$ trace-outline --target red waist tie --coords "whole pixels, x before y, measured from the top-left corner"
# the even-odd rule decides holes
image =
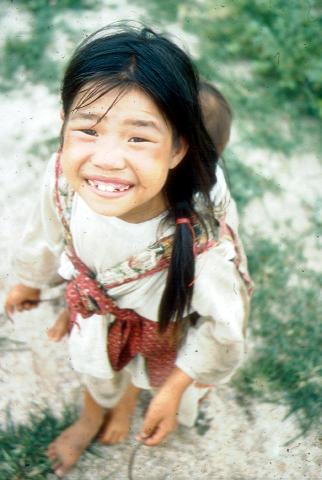
[[[118,371],[125,367],[139,352],[145,359],[150,382],[153,387],[158,387],[163,383],[172,371],[176,357],[176,346],[173,335],[173,323],[169,326],[165,333],[161,335],[158,331],[158,323],[144,318],[131,309],[121,309],[106,293],[96,280],[92,278],[86,266],[77,259],[76,263],[79,271],[82,270],[77,277],[69,282],[66,291],[66,300],[70,310],[72,322],[76,323],[77,312],[86,318],[94,314],[104,315],[108,313],[113,315],[115,319],[108,329],[107,349],[110,362],[113,369]]]

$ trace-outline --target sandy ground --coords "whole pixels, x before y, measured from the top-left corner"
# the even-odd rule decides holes
[[[293,418],[283,421],[286,409],[281,406],[253,403],[246,409],[238,404],[234,390],[228,385],[213,391],[203,406],[199,426],[189,429],[182,427],[161,446],[154,448],[143,447],[138,451],[134,468],[134,479],[170,480],[203,479],[244,480],[277,479],[281,480],[320,479],[322,458],[318,437],[314,433],[288,446],[284,444],[297,433]],[[1,306],[6,290],[15,280],[10,269],[10,257],[18,240],[29,211],[38,196],[39,180],[45,167],[46,159],[33,156],[29,151],[33,144],[59,134],[59,100],[48,92],[46,87],[27,85],[24,90],[0,96],[2,117],[7,119],[1,128],[0,173],[0,225],[1,231],[0,244],[1,260],[0,270]],[[79,380],[69,365],[66,340],[57,345],[48,343],[45,332],[57,313],[57,307],[51,304],[42,304],[36,311],[15,315],[14,325],[7,322],[4,316],[0,316],[2,341],[0,352],[0,423],[4,421],[4,409],[9,404],[14,418],[18,422],[26,420],[29,412],[49,404],[59,415],[64,403],[80,403],[81,393]],[[290,220],[295,233],[300,235],[305,227],[307,213],[302,200],[311,206],[318,194],[322,171],[321,160],[313,155],[288,158],[263,151],[250,152],[240,145],[235,132],[233,141],[235,152],[260,174],[276,179],[285,192],[278,197],[268,194],[263,199],[254,201],[247,209],[250,227],[269,235],[283,235],[285,230],[275,228],[275,224]],[[127,480],[127,467],[134,444],[134,437],[142,420],[142,412],[147,400],[145,396],[139,405],[129,440],[121,446],[97,448],[101,457],[85,454],[79,464],[66,478],[70,479]],[[102,9],[99,15],[88,12],[70,20],[87,32],[112,20],[122,18],[126,4],[119,5],[118,9]],[[28,34],[28,18],[21,17],[19,12],[12,7],[0,22],[1,42],[10,27]],[[314,249],[309,260],[313,267],[318,263]],[[126,9],[126,17],[139,15],[137,10]],[[210,428],[201,436],[203,423]],[[49,475],[47,479],[55,479],[55,475]],[[60,53],[66,48],[61,44]]]

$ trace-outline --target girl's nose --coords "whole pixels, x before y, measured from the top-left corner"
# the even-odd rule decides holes
[[[123,149],[118,145],[114,144],[111,142],[103,142],[99,146],[98,144],[92,156],[92,162],[94,166],[107,170],[119,169],[124,169],[126,164]]]

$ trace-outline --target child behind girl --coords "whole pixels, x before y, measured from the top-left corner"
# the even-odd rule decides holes
[[[216,148],[218,156],[221,156],[229,140],[232,120],[232,111],[226,99],[215,86],[205,81],[201,81],[200,84],[200,94],[199,94],[203,118],[207,131],[211,138]]]
[[[221,156],[229,140],[232,120],[232,113],[229,104],[225,98],[215,86],[205,81],[200,81],[200,87],[199,98],[201,106],[202,114],[206,129],[216,148],[218,156]],[[48,337],[51,341],[58,342],[68,333],[70,324],[70,316],[67,309],[60,313],[53,326],[47,330]]]
[[[16,272],[21,282],[9,291],[6,302],[7,312],[19,310],[38,302],[41,286],[57,284],[63,278],[67,282],[66,298],[73,325],[69,339],[70,356],[73,368],[81,374],[84,387],[84,404],[78,420],[61,434],[47,449],[56,474],[61,477],[73,466],[89,443],[102,431],[102,442],[112,444],[122,441],[129,431],[129,424],[140,389],[149,389],[154,393],[138,436],[148,446],[156,445],[175,429],[176,421],[191,427],[196,419],[198,400],[206,393],[195,384],[215,385],[228,381],[242,360],[244,349],[244,335],[251,285],[236,228],[225,221],[225,213],[229,207],[229,197],[221,171],[216,169],[218,153],[205,128],[198,98],[199,85],[198,76],[188,56],[168,39],[147,29],[125,28],[117,33],[104,30],[92,35],[77,48],[66,70],[62,88],[63,120],[60,151],[50,159],[42,187],[41,199],[26,228],[15,262]]]

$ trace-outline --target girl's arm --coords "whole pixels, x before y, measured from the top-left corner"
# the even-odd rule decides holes
[[[16,310],[20,312],[24,310],[29,310],[37,306],[40,298],[40,289],[28,287],[22,284],[17,284],[9,290],[5,303],[5,311],[10,318]]]
[[[36,204],[28,220],[17,249],[14,253],[13,264],[13,268],[15,275],[18,279],[19,283],[9,290],[5,303],[6,311],[11,315],[16,308],[18,311],[30,309],[37,306],[40,295],[40,290],[44,287],[57,285],[63,281],[61,277],[57,274],[60,256],[63,248],[63,242],[62,231],[54,203],[54,165],[55,159],[54,155],[50,160],[43,180],[40,197]]]
[[[193,299],[193,308],[201,315],[196,325],[190,327],[183,343],[178,352],[175,369],[150,403],[139,437],[146,445],[153,446],[158,444],[176,427],[178,411],[183,393],[191,383],[195,382],[209,386],[227,382],[239,366],[244,356],[245,345],[244,340],[245,327],[248,314],[249,297],[242,279],[233,261],[235,252],[232,242],[222,243],[201,255],[198,259],[194,294]]]
[[[195,326],[191,326],[177,356],[176,365],[197,382],[212,385],[226,383],[230,379],[242,362],[245,354],[245,332],[249,308],[249,297],[244,282],[233,261],[234,251],[232,246],[228,242],[219,245],[202,255],[198,264],[195,286],[192,304],[194,309],[199,313],[200,317]]]
[[[221,169],[217,168],[217,183],[211,194],[216,216],[223,221],[233,233],[233,238],[222,238],[218,245],[198,256],[196,260],[196,268],[192,309],[200,315],[198,322],[189,328],[186,338],[178,353],[176,365],[188,375],[195,380],[196,384],[213,385],[228,382],[242,361],[245,353],[245,333],[249,310],[251,283],[248,275],[247,262],[242,243],[238,234],[239,220],[235,202],[231,196]]]
[[[192,304],[193,310],[199,313],[200,317],[195,326],[190,327],[186,337],[178,352],[175,370],[153,399],[147,412],[139,438],[143,440],[146,445],[156,445],[170,432],[175,428],[178,411],[183,393],[192,382],[197,386],[211,386],[229,381],[232,376],[243,360],[245,351],[245,329],[248,317],[249,303],[249,296],[243,278],[247,273],[247,261],[238,234],[238,216],[234,201],[231,198],[221,170],[218,174],[219,181],[213,193],[213,200],[216,212],[220,216],[225,215],[226,222],[235,234],[236,245],[230,239],[224,239],[216,246],[197,257],[193,299]],[[238,269],[235,262],[238,246],[240,260]]]
[[[61,253],[63,249],[63,238],[62,229],[54,201],[55,171],[55,154],[49,161],[41,186],[40,196],[34,207],[29,217],[17,249],[14,253],[13,264],[14,272],[22,284],[34,288],[40,288],[48,286],[52,286],[62,283],[62,279],[57,273]]]

